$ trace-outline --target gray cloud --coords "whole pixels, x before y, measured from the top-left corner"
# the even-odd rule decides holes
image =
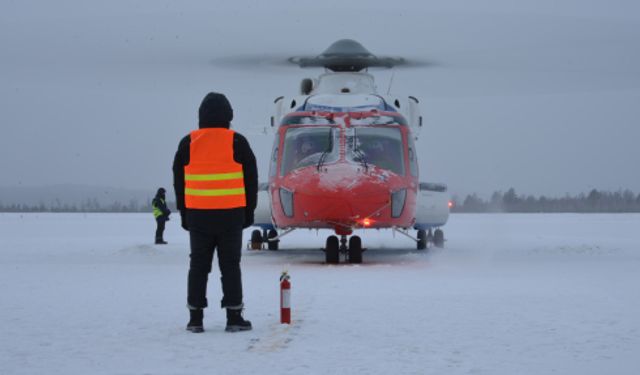
[[[262,174],[265,178],[270,142],[253,134],[268,122],[274,97],[295,92],[300,79],[318,72],[266,66],[256,69],[223,69],[210,63],[213,59],[246,53],[291,55],[320,52],[333,41],[345,37],[356,38],[373,52],[431,59],[440,63],[436,68],[396,71],[391,92],[421,97],[427,126],[419,142],[421,170],[423,180],[448,182],[453,191],[484,193],[513,186],[522,193],[554,195],[584,191],[593,187],[605,189],[630,188],[640,192],[640,177],[632,171],[640,157],[637,144],[640,94],[639,5],[630,1],[546,1],[527,4],[509,1],[467,2],[348,2],[279,2],[241,1],[230,5],[207,2],[184,3],[147,1],[92,4],[80,1],[46,2],[5,2],[0,20],[0,92],[2,136],[0,140],[0,186],[66,184],[86,184],[145,189],[171,183],[171,162],[179,139],[196,126],[197,107],[204,94],[212,89],[227,93],[236,111],[234,129],[246,133],[258,156]],[[386,90],[391,73],[377,72],[379,87]]]

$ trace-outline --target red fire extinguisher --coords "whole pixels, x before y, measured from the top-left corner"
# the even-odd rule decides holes
[[[283,271],[283,272],[280,278],[280,291],[281,323],[284,324],[290,324],[291,322],[290,292],[291,286],[289,280],[290,278],[287,271]]]

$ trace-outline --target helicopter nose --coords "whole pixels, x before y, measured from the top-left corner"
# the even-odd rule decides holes
[[[301,219],[310,221],[317,220],[333,221],[342,223],[349,222],[354,223],[362,219],[380,215],[388,208],[390,199],[389,186],[378,175],[365,173],[360,169],[349,165],[343,166],[335,165],[325,172],[317,173],[314,177],[301,181],[295,194],[295,211],[297,215],[302,215]]]

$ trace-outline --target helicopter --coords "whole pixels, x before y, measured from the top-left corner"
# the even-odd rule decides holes
[[[274,102],[275,108],[270,123],[274,138],[270,161],[268,182],[260,184],[254,226],[261,228],[252,231],[248,248],[278,250],[281,238],[297,229],[331,229],[335,234],[327,237],[324,249],[327,264],[338,264],[342,255],[348,263],[361,263],[366,249],[354,231],[362,229],[390,229],[415,241],[417,250],[425,250],[430,244],[443,248],[445,240],[442,228],[448,220],[450,203],[446,184],[420,182],[417,152],[415,145],[423,125],[418,99],[412,95],[405,98],[379,93],[369,68],[392,68],[412,63],[403,58],[375,56],[355,40],[343,39],[335,42],[318,56],[290,57],[288,62],[303,68],[324,68],[324,73],[314,79],[306,78],[301,81],[299,95],[277,97]],[[409,230],[417,230],[414,237]]]

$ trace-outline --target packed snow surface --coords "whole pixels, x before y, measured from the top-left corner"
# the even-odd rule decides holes
[[[0,374],[535,374],[640,374],[640,215],[512,214],[452,215],[445,229],[446,248],[417,251],[410,239],[387,231],[359,232],[366,248],[363,265],[326,265],[320,249],[330,232],[298,231],[283,238],[280,252],[242,250],[246,316],[254,324],[252,332],[224,333],[224,312],[217,307],[220,298],[219,271],[214,267],[209,286],[210,308],[205,311],[205,334],[187,333],[186,282],[188,263],[188,237],[175,220],[168,223],[166,237],[170,245],[152,246],[155,224],[150,214],[0,214]],[[279,325],[279,275],[288,269],[292,283],[292,325]]]

